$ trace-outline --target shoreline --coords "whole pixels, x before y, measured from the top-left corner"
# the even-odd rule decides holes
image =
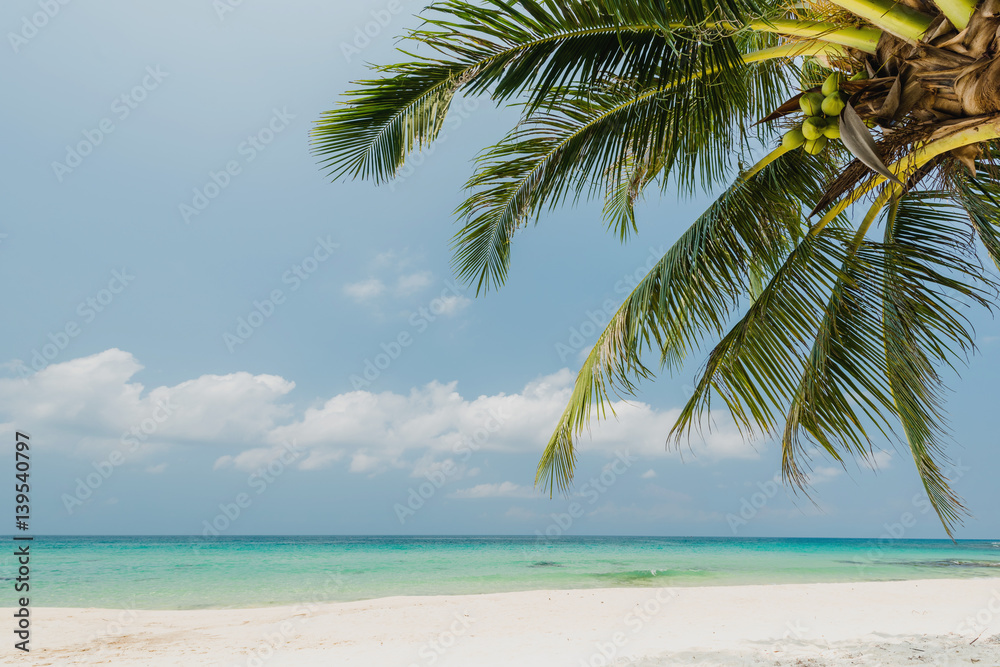
[[[1000,664],[1000,577],[848,583],[552,590],[466,595],[388,597],[354,602],[316,602],[244,609],[207,609],[179,611],[33,607],[31,665],[115,664],[120,665],[397,665],[404,667],[439,665],[511,665],[571,667],[743,664],[752,665],[817,664],[828,665],[911,664],[918,659],[927,664]]]

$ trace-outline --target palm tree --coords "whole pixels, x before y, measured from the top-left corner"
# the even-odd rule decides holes
[[[577,438],[594,417],[603,418],[612,396],[632,396],[638,382],[655,374],[648,355],[658,354],[661,367],[674,372],[708,341],[714,341],[691,397],[667,439],[679,447],[710,415],[712,398],[721,399],[746,438],[780,438],[783,476],[798,490],[807,488],[812,453],[873,462],[873,436],[905,441],[930,500],[950,536],[967,511],[949,485],[945,447],[949,441],[942,374],[976,350],[966,308],[993,304],[999,285],[977,257],[977,238],[993,262],[1000,263],[1000,184],[995,167],[1000,156],[1000,0],[717,0],[481,0],[480,4],[448,0],[427,7],[422,26],[406,35],[406,62],[377,68],[378,78],[358,82],[345,105],[323,115],[312,132],[314,150],[331,176],[390,181],[410,154],[433,142],[456,95],[480,96],[521,109],[521,121],[500,142],[483,150],[458,213],[463,223],[454,240],[456,272],[481,292],[504,284],[514,233],[547,208],[581,196],[603,196],[605,223],[623,242],[636,230],[635,203],[647,186],[676,187],[682,195],[725,188],[625,300],[597,341],[577,377],[572,396],[539,463],[536,484],[566,490],[573,478]]]

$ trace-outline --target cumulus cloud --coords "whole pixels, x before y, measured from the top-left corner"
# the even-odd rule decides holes
[[[655,470],[651,469],[649,469],[640,476],[643,479],[651,479],[656,477],[657,476]]]
[[[843,473],[843,469],[831,466],[822,466],[814,469],[806,475],[809,484],[814,485],[829,481],[837,477]]]
[[[51,365],[27,378],[0,378],[0,402],[4,413],[24,423],[36,424],[64,442],[71,440],[92,449],[105,449],[130,443],[225,442],[235,444],[258,441],[261,433],[270,431],[293,416],[291,407],[282,400],[295,387],[294,383],[273,375],[253,375],[243,372],[226,375],[206,375],[171,386],[161,386],[148,391],[132,378],[144,367],[130,354],[118,349],[111,349],[94,355]]]
[[[371,475],[392,469],[405,469],[419,476],[449,462],[460,478],[476,452],[537,453],[547,441],[571,393],[575,375],[567,369],[530,381],[519,392],[463,397],[456,382],[432,382],[404,393],[353,391],[335,395],[302,410],[288,403],[294,382],[277,376],[240,372],[223,375],[205,375],[173,385],[148,389],[133,378],[143,367],[130,353],[114,349],[53,365],[26,379],[0,379],[0,411],[19,422],[35,424],[79,452],[89,447],[115,448],[129,434],[162,450],[180,445],[212,446],[222,449],[214,467],[254,470],[283,455],[290,442],[297,448],[293,464],[302,469],[320,469],[343,462],[352,473]],[[579,439],[579,453],[597,453],[612,459],[621,450],[638,457],[665,458],[663,441],[680,411],[660,410],[641,402],[613,404],[617,417],[592,425],[591,433]],[[692,451],[703,461],[758,456],[724,417],[717,414],[715,431],[692,443]],[[478,493],[512,493],[511,486],[480,485]]]
[[[385,289],[385,285],[377,277],[359,282],[346,284],[343,288],[345,294],[360,303],[365,303],[381,295]]]
[[[889,450],[883,449],[872,454],[872,458],[870,467],[875,470],[884,470],[889,468],[893,462],[894,453]]]
[[[532,488],[521,486],[512,482],[507,481],[500,483],[482,484],[469,488],[457,490],[448,496],[457,499],[509,498],[539,498],[544,497],[538,491]]]
[[[674,503],[662,503],[654,505],[621,505],[614,502],[607,502],[588,513],[588,517],[618,520],[692,521],[714,523],[723,521],[724,517],[719,511],[708,511],[692,507],[687,507]]]
[[[399,276],[397,280],[396,290],[397,294],[404,296],[418,292],[424,289],[430,285],[432,281],[432,274],[428,271],[418,272]]]
[[[437,298],[436,302],[438,305],[437,310],[443,315],[453,315],[471,304],[471,300],[463,296],[453,295],[448,295]]]
[[[401,249],[390,249],[376,255],[372,264],[377,269],[392,269],[397,271],[401,271],[413,265],[415,261],[419,261],[420,255],[415,256],[407,247]]]

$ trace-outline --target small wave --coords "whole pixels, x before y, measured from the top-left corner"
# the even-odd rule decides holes
[[[553,567],[562,567],[564,566],[556,562],[550,561],[537,561],[527,566],[532,568]]]
[[[873,563],[879,565],[898,565],[916,567],[957,568],[1000,568],[1000,561],[969,560],[951,559],[943,559],[941,560],[911,561],[903,561],[881,560]]]
[[[599,579],[612,581],[623,584],[645,584],[655,586],[669,584],[662,579],[669,577],[680,577],[703,576],[710,575],[707,571],[699,569],[682,570],[660,569],[649,569],[645,570],[635,570],[616,572],[599,573],[592,575]]]
[[[953,560],[949,561],[944,561],[942,565],[944,567],[952,566],[957,567],[972,567],[977,568],[981,567],[988,568],[1000,568],[1000,562],[994,561],[970,561]]]

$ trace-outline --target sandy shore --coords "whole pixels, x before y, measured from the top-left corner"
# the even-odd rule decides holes
[[[40,608],[33,610],[32,650],[29,657],[14,651],[10,639],[0,653],[2,664],[51,665],[242,665],[249,666],[354,665],[367,667],[484,666],[500,665],[548,667],[698,665],[1000,665],[1000,580],[992,579],[657,589],[614,589],[528,592],[466,596],[399,597],[349,603],[306,603],[295,606],[234,610],[156,611]]]

